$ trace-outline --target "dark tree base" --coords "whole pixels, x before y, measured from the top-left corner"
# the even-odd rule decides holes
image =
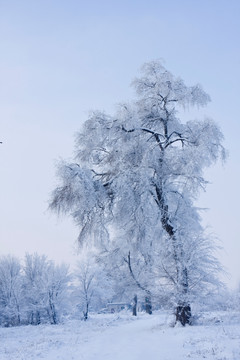
[[[147,314],[151,315],[152,313],[152,307],[151,298],[149,297],[145,297],[145,309]]]
[[[133,303],[132,314],[133,316],[137,316],[137,295],[135,295],[133,299]]]
[[[88,313],[87,312],[83,312],[83,318],[85,322],[88,318]]]
[[[190,305],[178,305],[176,309],[176,322],[178,322],[178,321],[184,326],[191,323],[191,309]]]

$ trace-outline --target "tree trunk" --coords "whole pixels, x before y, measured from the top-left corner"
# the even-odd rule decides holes
[[[36,319],[36,325],[40,325],[41,321],[41,318],[39,310],[38,312],[37,310],[35,315]]]
[[[20,309],[18,304],[17,307],[17,323],[19,326],[21,322],[20,313]]]
[[[145,309],[147,314],[151,315],[152,313],[152,308],[151,297],[149,296],[145,296]]]
[[[84,320],[85,322],[88,318],[88,306],[89,306],[87,302],[85,311],[83,311]]]
[[[53,324],[57,324],[57,316],[55,307],[53,299],[53,294],[49,292],[49,301],[50,317],[50,322]]]
[[[180,290],[179,291],[179,298],[187,298],[189,288],[188,283],[188,270],[186,267],[182,267],[183,259],[183,252],[180,250],[179,252],[179,244],[177,247],[177,240],[175,230],[170,220],[168,205],[166,203],[163,194],[163,188],[162,183],[160,186],[156,186],[157,201],[161,211],[161,219],[162,225],[165,230],[169,236],[169,238],[172,242],[173,248],[173,257],[175,262],[177,275],[176,284]],[[190,305],[187,300],[183,301],[179,300],[175,311],[176,317],[176,324],[178,321],[184,326],[190,323],[191,313],[191,309]]]
[[[186,324],[190,324],[191,314],[191,308],[189,304],[182,303],[178,303],[180,304],[176,307],[176,322],[178,322],[179,321],[184,327]]]
[[[132,314],[133,316],[137,316],[137,295],[135,295],[133,299],[133,303]]]

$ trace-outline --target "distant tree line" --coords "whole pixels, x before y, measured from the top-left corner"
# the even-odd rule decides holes
[[[88,250],[82,253],[74,269],[70,272],[69,267],[65,264],[57,265],[44,255],[34,254],[26,254],[22,262],[16,257],[9,255],[0,257],[0,326],[4,327],[24,325],[38,325],[44,323],[57,324],[65,317],[72,317],[87,320],[88,316],[89,310],[96,311],[106,308],[106,304],[112,302],[121,301],[128,302],[131,306],[131,300],[134,296],[136,289],[125,277],[123,272],[121,281],[116,269],[111,271],[100,262],[96,261],[93,251]]]
[[[9,255],[0,257],[0,326],[4,327],[25,325],[56,324],[60,322],[65,318],[71,318],[87,320],[89,311],[98,312],[110,312],[106,307],[107,303],[123,302],[129,304],[133,315],[137,315],[137,311],[140,299],[141,309],[151,314],[153,304],[153,310],[162,308],[170,310],[172,306],[172,293],[164,290],[160,293],[152,292],[151,313],[148,309],[150,303],[146,303],[146,293],[144,288],[140,290],[131,276],[127,277],[125,272],[120,273],[120,268],[113,269],[109,272],[108,268],[98,261],[92,252],[88,251],[82,254],[74,270],[70,272],[67,264],[57,265],[44,255],[32,254],[26,254],[23,263],[17,258]],[[239,303],[240,293],[239,289],[231,293],[222,291],[204,299],[196,299],[195,304],[204,310],[215,309],[227,310],[231,309],[240,310]]]

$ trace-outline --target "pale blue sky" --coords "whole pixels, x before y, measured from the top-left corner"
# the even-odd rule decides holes
[[[71,222],[63,219],[59,220],[47,212],[49,194],[55,185],[54,164],[56,159],[70,157],[73,149],[73,136],[87,116],[89,109],[98,109],[113,113],[116,103],[132,98],[132,91],[129,85],[143,62],[162,57],[168,69],[181,77],[190,85],[200,82],[212,99],[212,103],[200,112],[199,116],[207,115],[218,121],[226,138],[225,144],[230,154],[227,164],[210,170],[206,175],[213,183],[201,197],[199,205],[211,208],[204,217],[204,223],[212,225],[212,230],[219,236],[225,251],[219,256],[233,278],[228,282],[235,287],[240,279],[239,205],[240,201],[239,189],[240,177],[239,151],[240,147],[239,140],[240,126],[239,117],[240,51],[239,47],[240,25],[240,1],[203,0],[133,1],[74,1],[40,0],[20,1],[0,0],[0,136],[3,143],[0,148],[1,189],[0,194],[0,250],[2,254],[11,253],[22,257],[26,251],[44,253],[57,260],[73,261],[73,246],[78,231]],[[197,112],[189,114],[182,114],[187,120],[191,116],[197,116]]]

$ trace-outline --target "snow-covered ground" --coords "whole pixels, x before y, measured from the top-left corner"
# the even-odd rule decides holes
[[[180,326],[171,327],[171,316],[166,313],[160,312],[152,315],[140,314],[136,319],[129,314],[105,314],[91,315],[90,319],[86,322],[78,320],[65,322],[65,324],[55,325],[26,326],[11,328],[0,328],[0,360],[31,360],[36,359],[59,360],[161,360],[203,359],[226,360],[240,360],[240,313],[205,313],[196,320],[195,326],[188,326],[184,328]]]

